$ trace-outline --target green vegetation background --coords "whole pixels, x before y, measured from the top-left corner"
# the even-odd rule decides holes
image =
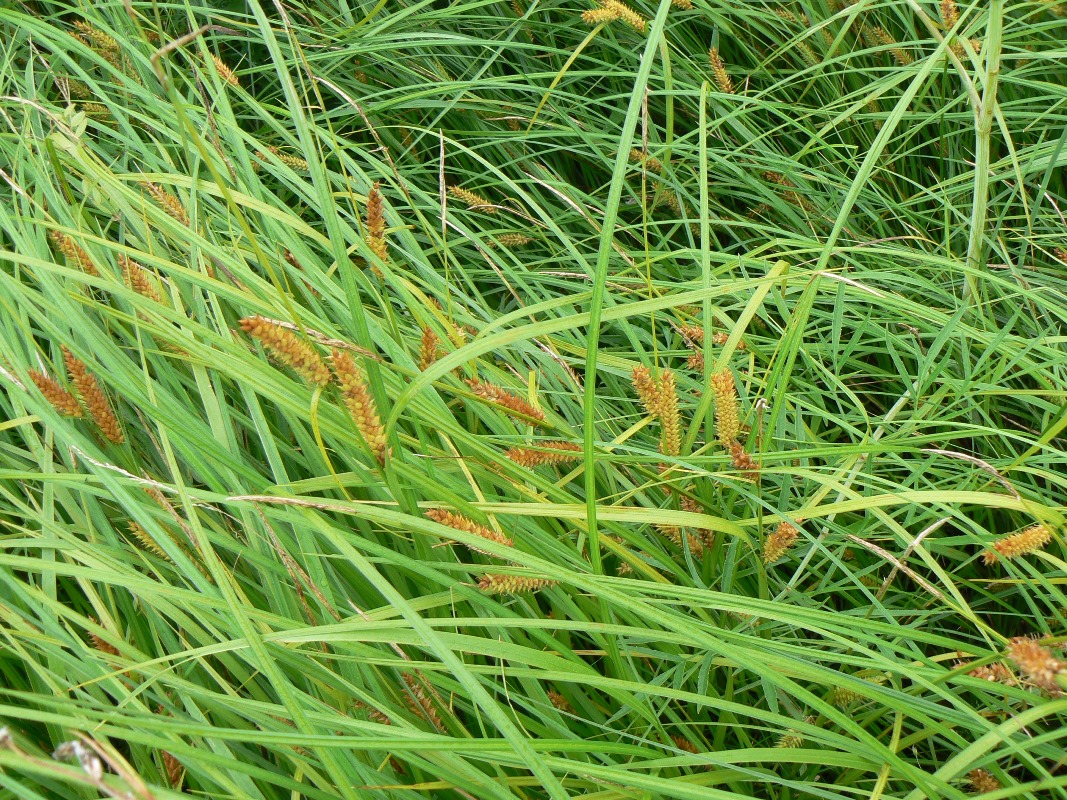
[[[651,2],[594,6],[577,2],[21,2],[0,6],[0,773],[0,798],[702,798],[1066,798],[1064,530],[1067,354],[1067,19],[1064,2]],[[642,403],[633,370],[654,386]]]

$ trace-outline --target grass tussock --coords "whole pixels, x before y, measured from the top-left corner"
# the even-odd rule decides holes
[[[0,798],[203,797],[324,800],[730,798],[1063,798],[1067,622],[1063,569],[1067,492],[1067,147],[1064,2],[721,3],[710,0],[385,4],[81,3],[39,0],[1,9],[0,169]]]

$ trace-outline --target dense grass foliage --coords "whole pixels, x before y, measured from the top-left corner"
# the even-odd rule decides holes
[[[974,3],[922,0],[603,3],[530,0],[78,3],[25,0],[0,6],[0,415],[0,798],[596,798],[1024,798],[1067,798],[1064,518],[1067,496],[1067,8],[1061,0]]]

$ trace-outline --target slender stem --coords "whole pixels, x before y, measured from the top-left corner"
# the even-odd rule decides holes
[[[965,302],[976,290],[976,272],[982,264],[986,223],[989,185],[990,144],[999,75],[1003,21],[1003,0],[991,0],[986,41],[984,47],[986,66],[982,99],[976,130],[976,154],[972,213],[967,258],[968,274],[964,289]]]

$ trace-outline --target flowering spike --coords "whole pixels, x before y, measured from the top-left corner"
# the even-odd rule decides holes
[[[527,417],[540,422],[545,421],[545,414],[540,410],[521,398],[508,392],[501,387],[476,379],[471,379],[467,382],[474,394],[496,405],[509,414]]]
[[[994,543],[992,549],[986,551],[983,556],[983,561],[987,566],[997,562],[1001,558],[1012,559],[1041,549],[1051,541],[1052,533],[1048,526],[1038,524],[1032,526],[1021,532],[1003,538]]]
[[[240,319],[240,328],[252,337],[260,340],[265,348],[279,361],[291,367],[310,382],[320,386],[326,385],[330,380],[330,372],[315,349],[289,329],[277,323],[260,316],[253,316]]]
[[[85,364],[73,356],[72,352],[64,346],[62,350],[68,374],[91,417],[107,439],[116,444],[122,444],[125,440],[121,427],[106,396],[95,377],[88,372]]]
[[[425,516],[433,521],[451,528],[469,533],[475,536],[509,547],[513,545],[513,540],[504,534],[493,530],[466,517],[440,509],[430,509],[425,512]],[[489,555],[491,554],[472,545],[468,545],[469,549]]]
[[[481,577],[478,585],[481,590],[491,595],[533,593],[557,584],[554,580],[513,575],[486,574]]]
[[[786,553],[798,539],[798,529],[789,523],[782,521],[767,539],[764,546],[763,559],[765,564],[773,563],[786,554]]]
[[[363,371],[349,354],[335,349],[331,359],[336,377],[342,393],[343,401],[358,429],[378,463],[383,465],[388,450],[386,435],[374,400],[367,385]]]
[[[83,410],[76,397],[62,386],[59,382],[42,372],[35,370],[30,370],[29,375],[32,381],[37,387],[45,398],[61,415],[77,418],[83,417]]]

